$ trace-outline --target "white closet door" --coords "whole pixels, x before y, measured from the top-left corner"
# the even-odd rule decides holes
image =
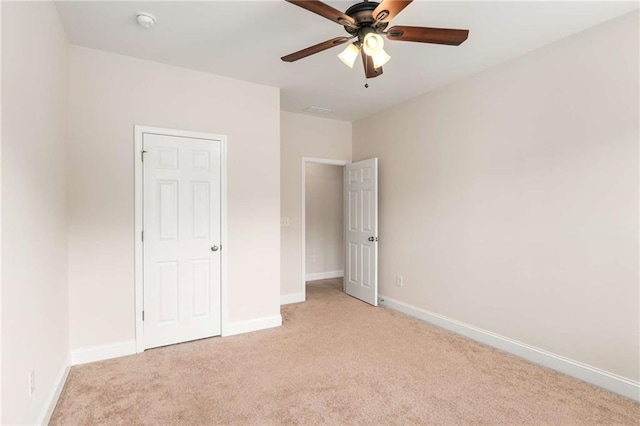
[[[221,331],[220,299],[221,271],[220,243],[221,237],[221,142],[217,141],[152,134],[143,134],[144,159],[143,163],[144,295],[144,340],[146,348],[150,348],[218,335]]]

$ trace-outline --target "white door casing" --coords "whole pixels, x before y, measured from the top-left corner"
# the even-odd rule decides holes
[[[208,139],[153,133],[143,133],[141,142],[144,159],[142,163],[142,224],[144,239],[142,244],[143,268],[143,304],[144,320],[142,324],[143,345],[139,350],[192,340],[221,334],[222,226],[222,164],[223,140]]]
[[[345,233],[345,273],[344,282],[346,293],[374,306],[378,305],[378,175],[378,159],[374,158],[345,165],[344,185]]]

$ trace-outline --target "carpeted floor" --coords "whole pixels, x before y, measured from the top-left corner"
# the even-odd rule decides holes
[[[342,293],[340,279],[313,282],[307,286],[308,302],[282,307],[284,327],[231,337],[209,339],[147,351],[143,354],[73,367],[51,421],[52,425],[109,424],[305,424],[588,424],[640,424],[640,404],[387,309],[371,307]]]

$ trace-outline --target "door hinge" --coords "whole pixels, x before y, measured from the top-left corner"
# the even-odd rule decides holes
[[[142,312],[142,321],[144,321],[145,317],[144,313],[144,309]]]
[[[141,240],[144,241],[144,231],[142,231],[141,234]]]
[[[144,154],[148,152],[148,151],[143,150],[142,152],[141,150],[141,161],[144,161]]]

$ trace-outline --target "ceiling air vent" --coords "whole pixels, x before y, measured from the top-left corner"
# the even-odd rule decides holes
[[[326,108],[314,106],[310,106],[304,111],[311,113],[321,115],[328,115],[333,114],[334,110]]]

